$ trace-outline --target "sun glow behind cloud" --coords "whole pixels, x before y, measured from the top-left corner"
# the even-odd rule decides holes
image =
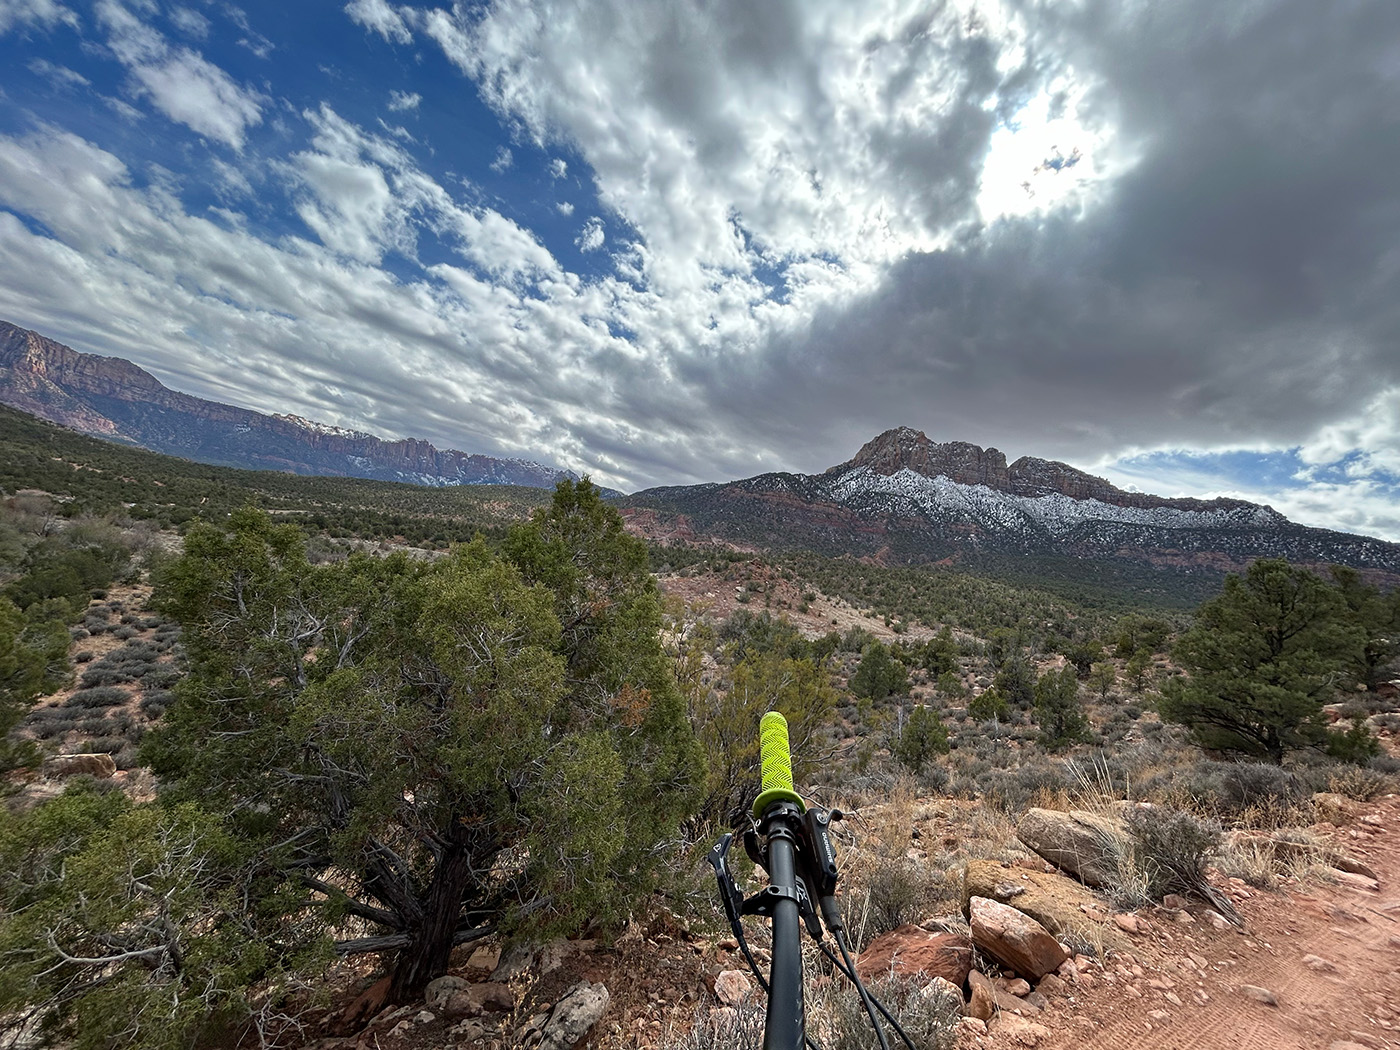
[[[1091,189],[1110,175],[1106,161],[1113,140],[1109,130],[1081,121],[1080,108],[1087,92],[1070,75],[1041,92],[992,132],[977,199],[978,208],[985,222],[1005,217],[1025,217],[1059,208],[1086,208]]]

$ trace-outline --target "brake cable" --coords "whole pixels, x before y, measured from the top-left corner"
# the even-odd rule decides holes
[[[916,1050],[910,1038],[889,1010],[865,987],[854,967],[835,890],[839,874],[828,827],[844,817],[840,810],[808,809],[793,788],[787,724],[780,712],[769,712],[759,721],[763,788],[752,808],[753,823],[743,836],[746,854],[768,872],[771,884],[745,900],[729,869],[727,857],[735,834],[726,832],[707,855],[715,871],[721,902],[742,954],[770,1003],[765,1020],[764,1050],[818,1050],[805,1033],[799,918],[822,953],[856,988],[882,1050],[890,1048],[876,1011],[892,1026],[908,1050]],[[741,919],[748,913],[770,918],[774,926],[770,980],[765,980],[748,945]],[[823,940],[823,921],[837,943],[842,959],[832,953]]]

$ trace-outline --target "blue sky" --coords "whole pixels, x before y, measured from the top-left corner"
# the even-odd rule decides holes
[[[0,316],[86,351],[126,356],[188,393],[468,451],[524,456],[574,468],[623,489],[737,477],[775,469],[821,471],[893,425],[1065,461],[1145,492],[1253,498],[1303,522],[1400,539],[1400,162],[1400,5],[1276,0],[1227,10],[1202,0],[1163,5],[888,0],[632,3],[617,1],[226,3],[221,0],[0,0]]]

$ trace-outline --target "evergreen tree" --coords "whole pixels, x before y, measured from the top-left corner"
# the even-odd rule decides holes
[[[889,650],[880,642],[872,641],[864,647],[860,664],[850,680],[849,687],[856,696],[875,702],[882,701],[892,695],[901,695],[908,691],[907,671],[901,663],[891,657]]]
[[[1009,707],[1003,694],[995,686],[972,697],[968,704],[968,715],[976,721],[1005,720],[1009,713]]]
[[[1180,637],[1172,653],[1189,674],[1189,678],[1170,680],[1158,707],[1164,719],[1189,726],[1201,746],[1265,759],[1278,764],[1289,750],[1322,743],[1325,732],[1321,711],[1364,643],[1363,632],[1349,621],[1346,604],[1336,588],[1311,572],[1280,559],[1260,559],[1242,575],[1228,575],[1222,593],[1197,609],[1193,626]]]
[[[283,909],[320,908],[329,922],[359,924],[363,934],[342,939],[336,950],[393,952],[392,996],[407,1003],[445,969],[452,948],[529,915],[531,924],[565,929],[615,916],[630,894],[641,891],[655,843],[694,808],[701,758],[659,643],[660,610],[639,542],[623,533],[618,516],[585,484],[559,488],[553,507],[514,534],[512,552],[526,570],[494,554],[479,540],[429,564],[399,555],[309,566],[296,528],[273,525],[261,511],[237,511],[226,528],[196,524],[159,588],[163,608],[181,621],[191,667],[162,728],[151,735],[145,753],[177,799],[196,799],[229,816],[229,831],[268,859],[263,885]]]
[[[1008,658],[994,679],[994,686],[1011,706],[1023,709],[1031,707],[1035,702],[1036,697],[1035,690],[1036,680],[1030,664],[1023,654],[1018,652],[1013,656]]]
[[[1101,700],[1106,698],[1117,682],[1117,674],[1115,666],[1109,660],[1093,664],[1088,680],[1089,687],[1098,694]]]
[[[1035,683],[1035,712],[1037,721],[1041,727],[1041,739],[1046,748],[1057,749],[1087,739],[1089,726],[1078,697],[1078,679],[1072,664],[1057,670],[1046,671]]]
[[[938,712],[927,705],[917,705],[911,711],[892,748],[893,756],[916,774],[921,773],[925,765],[936,755],[949,753],[949,745],[947,729]]]

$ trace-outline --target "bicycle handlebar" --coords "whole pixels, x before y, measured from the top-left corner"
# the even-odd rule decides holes
[[[759,727],[762,789],[754,803],[752,812],[755,819],[761,819],[769,806],[777,802],[789,802],[795,805],[799,813],[805,812],[806,806],[794,789],[792,773],[788,728],[785,717],[780,712],[770,711],[762,716]]]

